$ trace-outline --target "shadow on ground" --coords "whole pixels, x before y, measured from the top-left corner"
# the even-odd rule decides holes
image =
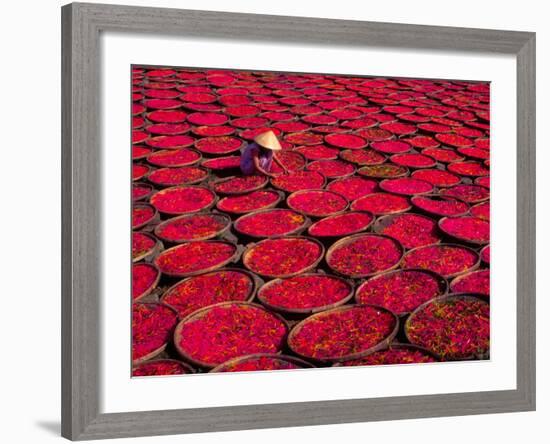
[[[38,421],[36,424],[38,427],[54,435],[59,436],[61,435],[61,425],[59,421]]]

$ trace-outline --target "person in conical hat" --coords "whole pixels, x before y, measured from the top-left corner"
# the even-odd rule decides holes
[[[289,171],[287,169],[278,158],[276,153],[282,150],[280,143],[275,134],[271,129],[256,136],[253,142],[248,144],[244,149],[241,155],[240,168],[243,174],[248,175],[256,174],[260,173],[272,177],[276,176],[270,171],[273,160],[282,168],[285,173]]]

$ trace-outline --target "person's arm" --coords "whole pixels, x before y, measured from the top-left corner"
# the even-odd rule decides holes
[[[271,177],[275,177],[275,175],[274,174],[267,171],[260,165],[260,161],[259,156],[256,152],[253,156],[253,162],[256,170],[267,176]]]
[[[274,153],[273,155],[273,159],[283,170],[285,174],[288,174],[289,172],[287,168],[281,161],[278,157],[277,153]]]

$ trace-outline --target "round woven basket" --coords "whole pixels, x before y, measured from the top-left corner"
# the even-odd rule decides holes
[[[350,290],[346,296],[335,303],[308,308],[289,308],[275,305],[267,301],[263,294],[267,289],[285,280],[283,279],[276,279],[266,282],[258,291],[257,296],[259,301],[264,305],[272,310],[282,313],[297,314],[303,315],[306,314],[311,314],[328,310],[345,304],[352,299],[354,292],[354,285],[352,281],[339,277],[316,273],[304,273],[298,276],[327,276],[341,281],[348,285]]]
[[[253,187],[249,188],[245,190],[233,191],[224,191],[216,189],[216,185],[227,182],[238,177],[239,176],[230,176],[232,177],[227,177],[210,182],[210,187],[212,188],[213,192],[218,193],[224,195],[240,195],[245,194],[264,188],[267,184],[269,180],[267,176],[265,176],[263,182]]]
[[[245,214],[233,222],[233,226],[234,230],[243,236],[253,238],[275,238],[288,236],[295,235],[299,235],[311,225],[311,221],[307,216],[298,215],[304,217],[304,221],[299,227],[293,228],[288,231],[284,233],[275,234],[271,235],[259,235],[242,231],[239,227],[239,224],[248,219],[260,214],[264,214],[272,212],[293,211],[295,210],[279,209],[263,209]]]
[[[321,242],[315,239],[303,236],[290,236],[288,237],[273,239],[265,239],[257,243],[252,243],[248,245],[242,255],[242,260],[245,267],[258,275],[268,278],[283,278],[295,276],[299,274],[307,272],[315,268],[320,263],[323,258],[325,253],[325,249]],[[272,275],[258,270],[254,270],[250,268],[249,260],[251,253],[255,247],[265,242],[276,240],[284,240],[286,239],[305,239],[315,243],[320,249],[319,257],[312,263],[306,266],[301,269],[291,273],[280,275]]]
[[[192,374],[196,372],[191,366],[184,362],[179,360],[173,359],[154,359],[156,360],[151,360],[143,362],[140,364],[133,366],[132,373],[137,370],[143,365],[153,364],[159,362],[171,362],[176,363],[184,368],[186,372],[185,374]],[[155,375],[138,376],[132,375],[133,378],[142,377],[150,377]],[[165,375],[157,375],[160,376],[167,376]],[[170,376],[175,376],[174,374]]]
[[[168,344],[168,340],[165,343],[156,349],[145,355],[137,359],[132,359],[132,365],[135,366],[144,362],[150,360],[154,358],[163,352],[166,348]],[[143,304],[158,305],[162,305],[168,308],[175,313],[175,310],[174,310],[170,307],[163,305],[165,304],[153,303],[140,303]]]
[[[436,194],[425,194],[423,195],[413,196],[410,200],[416,211],[426,215],[440,217],[444,217],[444,216],[436,212],[429,211],[422,208],[415,202],[420,198],[429,198],[435,200],[445,201],[456,200],[462,203],[466,203],[460,199],[455,197],[447,196]],[[464,212],[453,215],[455,217],[466,215],[469,213],[469,205]]]
[[[146,265],[156,270],[157,274],[155,279],[147,289],[141,294],[137,297],[133,298],[133,302],[138,302],[143,300],[155,290],[161,277],[161,273],[157,266],[154,266],[156,265],[150,263],[142,264],[142,265]]]
[[[216,270],[225,266],[230,263],[234,263],[238,262],[242,252],[242,247],[239,246],[227,241],[217,240],[210,240],[201,242],[205,242],[231,244],[236,248],[233,255],[222,261],[216,264],[206,268],[193,271],[185,272],[178,272],[164,271],[158,264],[158,260],[161,255],[157,256],[155,259],[155,265],[157,265],[163,274],[171,277],[182,278],[210,272]],[[180,244],[163,251],[162,254],[168,253],[187,244],[191,243],[186,241],[186,243]]]
[[[473,271],[479,268],[480,263],[480,259],[479,254],[473,249],[469,247],[460,244],[448,243],[441,243],[437,244],[430,245],[433,246],[450,246],[468,250],[476,255],[477,259],[476,263],[469,268],[458,272],[447,275],[441,275],[447,279],[451,279],[461,274],[468,272]],[[401,261],[401,265],[403,265],[405,258],[420,249],[430,247],[430,246],[423,246],[421,247],[417,247],[412,249],[405,253]]]
[[[482,246],[489,244],[490,240],[489,239],[485,240],[481,240],[477,241],[478,240],[468,239],[467,237],[456,234],[452,234],[442,228],[442,224],[447,220],[451,220],[456,217],[445,217],[440,219],[438,223],[439,228],[445,235],[450,237],[454,239],[471,245]],[[487,223],[489,226],[489,221],[482,221]]]
[[[264,357],[271,358],[286,362],[297,365],[301,368],[315,368],[312,364],[296,357],[280,354],[254,354],[250,355],[247,355],[231,359],[227,361],[222,364],[217,366],[210,371],[210,373],[217,373],[226,372],[226,369],[232,366],[247,362],[248,361],[253,360]]]
[[[177,221],[189,219],[203,213],[192,213],[174,217],[162,222],[155,227],[154,232],[157,237],[169,243],[181,243],[185,242],[206,240],[222,236],[231,228],[231,220],[227,215],[216,213],[204,213],[206,215],[217,219],[223,223],[223,228],[222,228],[214,233],[200,237],[196,237],[191,239],[180,239],[176,240],[163,237],[162,230],[165,226]]]
[[[207,204],[202,207],[195,210],[182,212],[173,210],[166,209],[162,210],[158,210],[160,213],[168,215],[173,215],[175,216],[185,214],[193,214],[204,211],[207,211],[213,207],[217,203],[218,197],[215,192],[211,190],[205,186],[189,185],[179,185],[181,186],[176,186],[165,188],[151,196],[150,200],[151,204],[156,196],[162,193],[165,193],[175,189],[182,188],[186,188],[203,189],[208,191],[213,197],[211,201]]]
[[[370,305],[374,308],[390,314],[394,317],[395,325],[390,334],[378,343],[367,349],[357,352],[339,356],[325,357],[321,359],[310,356],[306,356],[297,351],[293,345],[294,338],[307,323],[318,320],[321,317],[329,314],[347,311],[359,307],[365,307],[368,305],[346,305],[311,315],[302,321],[295,325],[289,334],[287,340],[289,348],[296,354],[304,359],[316,362],[338,362],[361,358],[381,349],[387,348],[397,334],[399,329],[399,319],[395,314],[384,308]]]
[[[203,368],[211,369],[219,365],[206,362],[196,359],[189,355],[182,347],[180,343],[182,338],[182,329],[185,324],[190,321],[195,320],[203,316],[212,309],[217,307],[238,306],[245,306],[254,307],[267,312],[267,310],[261,305],[248,302],[225,302],[217,304],[211,305],[198,310],[192,313],[180,321],[177,325],[174,332],[174,344],[179,355],[185,360],[190,363]],[[285,327],[287,331],[286,335],[288,335],[288,325],[285,319],[276,313],[268,312],[271,315],[278,319]]]
[[[373,232],[380,234],[384,234],[384,230],[390,225],[397,219],[404,216],[404,214],[391,214],[382,216],[377,219],[372,226]],[[416,217],[421,218],[431,223],[434,223],[436,227],[438,222],[430,217],[413,213],[409,213]],[[433,242],[434,244],[438,244],[442,242],[441,238],[438,238],[437,241]]]
[[[322,189],[315,189],[313,190],[302,190],[294,192],[289,195],[287,199],[287,206],[297,212],[305,215],[316,218],[321,218],[325,217],[338,215],[344,213],[349,207],[349,203],[348,199],[344,196],[340,194],[333,191],[329,191]],[[333,194],[343,199],[347,203],[345,207],[340,210],[331,212],[328,211],[324,213],[314,213],[299,209],[294,205],[292,203],[293,198],[312,192],[321,192]]]
[[[424,273],[429,275],[438,281],[439,297],[447,294],[449,289],[449,285],[446,279],[440,275],[430,270],[427,270],[415,268],[409,268],[407,269],[399,269],[376,275],[364,281],[356,288],[355,293],[355,300],[357,304],[361,303],[359,300],[359,296],[363,288],[370,282],[374,280],[387,277],[394,274],[401,273],[407,271],[412,271]],[[410,314],[410,312],[401,312],[396,314],[401,318]]]
[[[216,207],[219,210],[233,215],[248,214],[254,211],[266,210],[277,207],[284,198],[285,198],[285,194],[281,191],[277,190],[266,189],[265,191],[272,192],[278,196],[275,201],[259,208],[253,210],[239,211],[233,211],[222,207],[224,201],[227,197],[222,198],[217,202]]]
[[[327,217],[319,220],[313,224],[308,228],[308,235],[314,237],[329,241],[339,239],[345,236],[356,234],[367,231],[371,227],[375,220],[375,218],[373,214],[367,211],[351,211],[349,212],[345,212],[341,214]],[[314,230],[321,222],[337,218],[341,216],[350,214],[359,213],[364,214],[371,216],[370,222],[366,223],[361,227],[345,234],[325,234],[327,235],[313,233]]]
[[[148,208],[152,209],[153,213],[152,217],[143,222],[139,223],[140,224],[134,225],[132,223],[132,229],[134,230],[139,229],[144,227],[153,221],[158,220],[158,216],[159,218],[158,212],[155,207],[149,204],[143,203],[138,203],[131,206],[134,208]]]
[[[260,277],[253,273],[249,271],[242,268],[225,267],[220,269],[215,270],[195,276],[190,276],[179,281],[175,284],[165,290],[160,299],[160,302],[177,310],[176,308],[166,301],[167,298],[174,289],[179,286],[199,276],[205,276],[214,273],[222,272],[227,271],[231,271],[241,273],[247,276],[250,280],[252,284],[250,291],[246,298],[245,297],[244,302],[252,302],[256,296],[258,289],[265,283]]]
[[[414,345],[419,345],[411,340],[409,333],[410,325],[413,321],[416,314],[420,311],[426,306],[436,301],[444,301],[452,299],[468,299],[481,301],[489,304],[488,299],[479,295],[474,294],[470,293],[459,293],[455,294],[449,294],[432,299],[419,306],[416,310],[413,311],[407,319],[404,325],[404,331],[406,338],[410,343]],[[460,358],[459,360],[471,360],[488,359],[488,352],[483,354],[479,355],[474,354],[469,356]]]
[[[328,250],[326,254],[326,263],[336,274],[351,278],[366,278],[385,272],[393,270],[399,267],[404,253],[404,249],[400,243],[393,238],[380,234],[361,233],[345,237],[334,243]],[[378,270],[371,273],[345,274],[334,269],[330,264],[332,256],[336,250],[353,242],[357,239],[364,236],[375,236],[385,238],[392,241],[397,246],[401,253],[401,258],[395,265],[383,270]]]
[[[439,362],[441,361],[441,357],[435,353],[423,347],[411,344],[395,342],[393,342],[386,347],[386,348],[378,350],[377,352],[382,352],[386,350],[397,349],[404,349],[414,351],[418,351],[432,357],[435,361]],[[333,364],[333,367],[342,367],[346,366],[345,362],[340,362]]]
[[[137,256],[132,258],[132,262],[138,262],[142,260],[146,260],[154,256],[160,252],[163,248],[163,244],[157,239],[150,234],[145,232],[138,232],[155,242],[154,246],[150,249]]]

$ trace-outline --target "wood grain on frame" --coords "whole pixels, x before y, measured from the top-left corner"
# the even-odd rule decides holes
[[[324,19],[75,3],[62,7],[62,376],[62,436],[74,440],[312,425],[535,410],[535,33],[365,22]],[[344,400],[104,414],[99,411],[100,260],[101,256],[100,195],[101,161],[100,157],[99,72],[100,60],[99,35],[101,31],[166,34],[243,40],[295,42],[301,44],[311,43],[335,46],[369,46],[510,54],[517,57],[518,178],[517,345],[517,390]]]

